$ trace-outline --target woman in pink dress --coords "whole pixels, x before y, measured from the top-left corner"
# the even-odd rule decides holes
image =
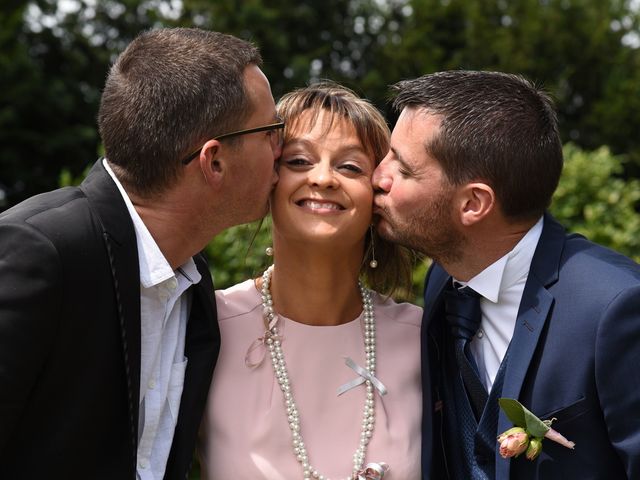
[[[411,480],[420,478],[421,385],[420,376],[420,308],[406,303],[397,304],[387,296],[398,287],[406,287],[411,272],[407,252],[380,239],[372,226],[372,172],[389,149],[389,130],[383,117],[370,103],[339,85],[323,83],[294,91],[279,101],[278,111],[286,125],[283,153],[279,163],[279,181],[272,195],[273,263],[260,278],[243,282],[216,294],[222,342],[202,424],[199,451],[203,480],[249,479],[366,479]]]

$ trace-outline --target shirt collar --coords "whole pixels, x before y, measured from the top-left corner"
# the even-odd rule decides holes
[[[109,165],[106,158],[102,160],[104,166],[118,188],[125,203],[132,220],[136,235],[138,252],[140,276],[140,282],[143,288],[148,288],[157,285],[171,278],[175,277],[175,273],[166,259],[133,205],[124,188]],[[187,262],[178,268],[188,280],[194,283],[198,283],[201,278],[194,261],[190,257]]]
[[[487,299],[494,303],[499,302],[500,292],[509,288],[522,279],[527,277],[532,259],[538,242],[542,232],[543,222],[543,216],[536,223],[515,246],[512,250],[465,283],[454,279],[457,282],[470,287]]]

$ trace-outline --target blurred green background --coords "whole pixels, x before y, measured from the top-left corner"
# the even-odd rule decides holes
[[[549,91],[557,101],[567,164],[551,211],[569,228],[640,261],[640,59],[639,0],[316,0],[310,1],[290,0],[57,0],[1,0],[0,5],[0,211],[34,194],[79,181],[102,151],[95,122],[101,89],[111,61],[140,30],[164,26],[194,26],[226,32],[253,41],[260,47],[275,98],[292,89],[325,77],[343,83],[371,100],[386,113],[392,126],[395,120],[387,105],[388,86],[396,81],[444,69],[482,69],[521,73]],[[260,230],[251,250],[248,246],[257,226],[239,226],[220,235],[207,247],[217,287],[224,287],[261,272],[268,262],[263,249],[270,242],[268,225]],[[414,291],[404,296],[420,304],[420,284],[427,264],[422,260],[416,266]]]
[[[556,98],[567,162],[552,210],[567,227],[640,260],[639,180],[640,176],[640,0],[316,0],[312,1],[208,0],[3,0],[0,7],[0,211],[36,193],[80,181],[88,166],[102,153],[95,120],[101,89],[111,61],[143,29],[165,26],[195,26],[231,33],[256,43],[261,49],[275,98],[290,90],[325,77],[341,82],[367,97],[386,113],[392,126],[395,120],[387,105],[388,86],[396,81],[443,69],[490,69],[521,73],[549,91]],[[260,272],[268,262],[262,251],[269,242],[268,227],[261,230],[251,251],[247,248],[256,226],[236,227],[215,239],[207,250],[214,266],[216,285],[222,288]],[[417,266],[415,291],[406,295],[418,302],[424,262]]]

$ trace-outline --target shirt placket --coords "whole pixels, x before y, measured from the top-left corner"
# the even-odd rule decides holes
[[[168,378],[163,378],[162,372],[167,371],[163,351],[165,347],[164,331],[176,298],[171,297],[175,291],[177,283],[175,278],[171,278],[156,287],[158,294],[158,301],[163,307],[164,312],[161,325],[159,325],[160,333],[158,337],[157,353],[153,364],[152,371],[146,386],[146,391],[144,399],[144,428],[140,442],[140,446],[138,454],[139,480],[153,480],[154,476],[151,466],[153,449],[161,419],[163,409],[166,402]]]

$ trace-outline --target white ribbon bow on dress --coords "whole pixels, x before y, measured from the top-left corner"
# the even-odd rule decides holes
[[[380,395],[385,395],[387,391],[386,387],[373,375],[370,372],[356,364],[350,357],[345,357],[345,364],[355,371],[359,376],[359,377],[340,386],[337,390],[337,394],[338,396],[363,383],[368,379],[378,391]]]

